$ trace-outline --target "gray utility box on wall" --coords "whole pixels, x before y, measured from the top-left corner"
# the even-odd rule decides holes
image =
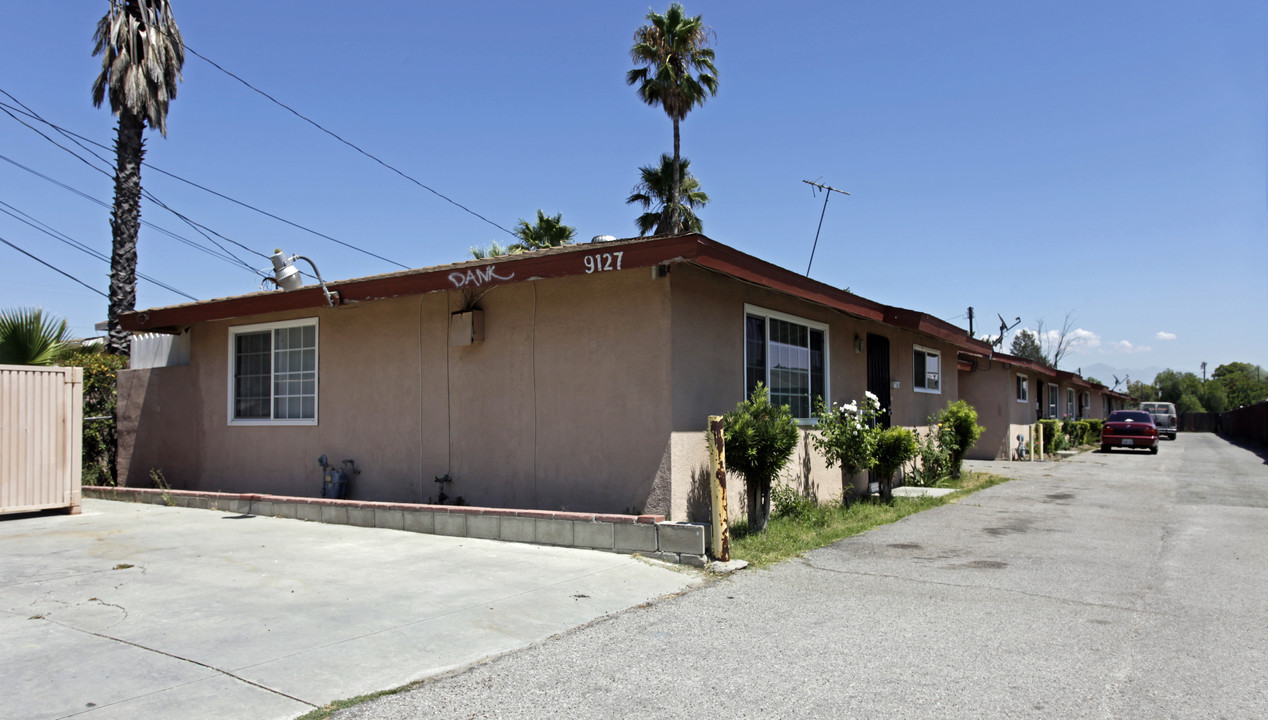
[[[468,310],[451,314],[450,345],[454,347],[465,346],[484,342],[484,315],[482,310]]]

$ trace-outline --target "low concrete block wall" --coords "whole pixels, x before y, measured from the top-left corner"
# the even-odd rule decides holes
[[[581,548],[642,555],[668,562],[702,567],[707,563],[706,546],[710,532],[708,524],[664,522],[664,516],[601,514],[439,505],[422,505],[249,494],[237,494],[125,487],[89,487],[83,487],[83,497],[126,502],[137,502],[320,522],[434,534]]]

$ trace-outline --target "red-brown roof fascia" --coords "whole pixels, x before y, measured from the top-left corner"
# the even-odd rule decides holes
[[[607,262],[605,257],[620,253],[620,269],[629,269],[691,259],[699,249],[699,236],[677,236],[665,238],[638,239],[576,245],[490,259],[478,260],[327,283],[327,289],[338,294],[340,305],[456,289],[481,289],[527,280],[588,274],[585,263],[587,257],[596,257]],[[124,314],[120,323],[128,330],[170,331],[193,323],[290,310],[321,307],[327,303],[319,286],[307,286],[291,292],[272,291],[152,309]],[[596,260],[592,260],[590,273],[594,273]]]
[[[989,354],[993,348],[989,343],[968,336],[965,330],[940,319],[920,312],[891,306],[886,308],[884,323],[916,331],[938,338],[967,350]]]
[[[963,330],[923,313],[886,306],[793,272],[697,234],[676,236],[640,238],[577,245],[327,283],[328,290],[338,294],[340,305],[457,289],[480,289],[529,280],[589,274],[619,267],[606,264],[608,256],[620,255],[619,270],[686,262],[858,317],[902,327],[940,338],[961,348],[990,354],[990,344],[967,337]],[[133,331],[173,331],[193,323],[324,306],[327,302],[319,286],[308,286],[291,292],[263,292],[127,313],[120,318],[124,328]],[[605,261],[604,270],[596,270],[598,259]],[[593,258],[588,270],[586,259]]]
[[[691,260],[694,264],[755,284],[788,294],[859,317],[884,322],[886,306],[798,274],[702,236],[698,236],[701,242],[699,253]]]

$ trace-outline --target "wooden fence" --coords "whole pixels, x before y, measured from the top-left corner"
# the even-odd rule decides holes
[[[81,501],[81,473],[83,369],[75,367],[45,367],[0,365],[0,514],[63,508],[72,513],[79,512]]]

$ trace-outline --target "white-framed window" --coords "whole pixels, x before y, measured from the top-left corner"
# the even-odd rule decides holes
[[[1058,385],[1049,382],[1047,386],[1048,406],[1048,418],[1055,418],[1059,417],[1059,410],[1058,406],[1059,402]]]
[[[232,425],[316,425],[318,420],[318,321],[315,317],[296,320],[229,327],[229,356],[228,421]]]
[[[1080,415],[1086,417],[1090,412],[1091,403],[1090,400],[1090,393],[1084,390],[1080,395]]]
[[[941,365],[939,351],[915,345],[914,350],[914,360],[913,387],[916,392],[940,393]]]
[[[1016,401],[1025,403],[1029,401],[1029,383],[1027,375],[1017,374],[1015,383],[1016,391]]]
[[[1066,399],[1066,414],[1072,418],[1076,418],[1078,413],[1075,400],[1076,395],[1075,390],[1071,388],[1067,388]]]
[[[828,398],[828,327],[823,324],[745,304],[745,393],[750,395],[759,381],[768,387],[772,405],[788,405],[794,418],[808,421],[813,415],[813,405],[816,398]]]

